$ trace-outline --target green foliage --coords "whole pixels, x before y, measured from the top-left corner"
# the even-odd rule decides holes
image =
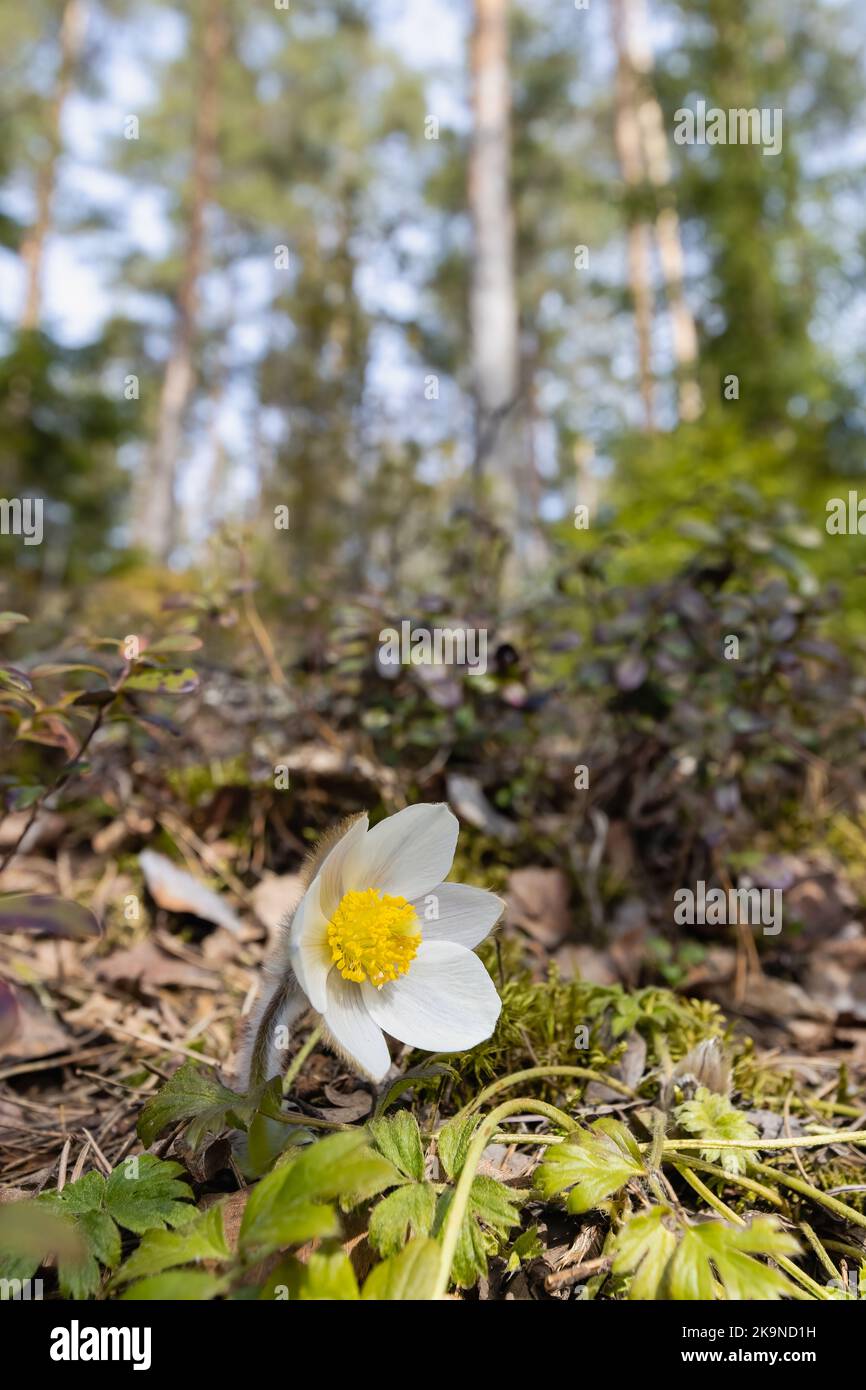
[[[432,1295],[439,1266],[439,1244],[434,1240],[420,1237],[410,1241],[401,1252],[385,1260],[371,1271],[365,1282],[362,1294],[363,1300],[398,1301],[415,1301],[429,1299]]]
[[[570,1189],[567,1204],[569,1212],[580,1213],[590,1211],[633,1179],[647,1176],[636,1140],[621,1122],[604,1116],[586,1129],[577,1130],[561,1144],[557,1144],[539,1167],[536,1177],[537,1187],[546,1198]]]
[[[189,1186],[178,1179],[182,1166],[145,1154],[129,1159],[114,1169],[107,1179],[95,1171],[66,1186],[61,1193],[47,1193],[32,1201],[15,1204],[18,1221],[30,1226],[37,1245],[25,1260],[26,1273],[21,1275],[22,1260],[13,1256],[8,1266],[13,1271],[10,1277],[29,1277],[49,1254],[58,1250],[58,1234],[51,1228],[43,1229],[45,1208],[79,1237],[78,1248],[64,1249],[61,1242],[58,1263],[58,1280],[63,1296],[74,1299],[88,1298],[99,1292],[102,1267],[112,1270],[121,1259],[120,1227],[137,1234],[183,1226],[195,1217]]]
[[[275,1079],[248,1095],[233,1092],[220,1083],[212,1071],[205,1071],[186,1061],[144,1107],[138,1121],[138,1135],[147,1146],[168,1127],[180,1121],[190,1120],[185,1132],[185,1140],[193,1150],[200,1146],[207,1135],[216,1135],[231,1126],[248,1129],[256,1114],[278,1115],[281,1092],[279,1080]]]
[[[762,1263],[755,1256],[767,1258],[788,1257],[798,1252],[797,1241],[780,1229],[774,1218],[756,1217],[747,1228],[716,1220],[685,1226],[670,1207],[657,1206],[630,1218],[622,1227],[614,1240],[613,1274],[630,1276],[627,1296],[632,1299],[714,1300],[720,1298],[739,1300],[773,1300],[794,1294],[794,1287],[783,1273]]]
[[[282,1163],[253,1189],[244,1211],[239,1237],[240,1248],[245,1255],[259,1258],[273,1251],[320,1236],[336,1234],[339,1219],[329,1201],[339,1196],[344,1206],[355,1205],[388,1187],[401,1183],[404,1179],[391,1163],[369,1146],[364,1130],[335,1134],[313,1145],[300,1155]]]
[[[612,1270],[615,1275],[632,1275],[628,1287],[628,1298],[635,1300],[652,1300],[659,1296],[666,1269],[677,1246],[676,1233],[668,1224],[673,1216],[669,1208],[654,1206],[650,1210],[631,1217],[621,1228],[616,1237]]]
[[[734,1107],[728,1098],[700,1086],[693,1099],[676,1107],[674,1114],[678,1126],[687,1134],[709,1139],[754,1140],[759,1137],[757,1129],[743,1114]],[[748,1165],[747,1153],[731,1149],[715,1148],[710,1144],[700,1152],[706,1161],[720,1163],[725,1170],[732,1174],[744,1173]]]
[[[424,1153],[417,1120],[409,1110],[402,1110],[392,1117],[373,1120],[369,1125],[376,1147],[387,1158],[407,1177],[420,1182],[424,1175]]]
[[[748,1228],[735,1227],[722,1222],[710,1221],[689,1228],[682,1237],[670,1264],[668,1274],[671,1296],[676,1299],[712,1299],[722,1297],[737,1300],[775,1300],[792,1294],[793,1286],[784,1274],[760,1263],[754,1256],[789,1256],[798,1252],[797,1242],[781,1230],[772,1217],[755,1218]]]
[[[413,1182],[390,1193],[377,1204],[371,1212],[369,1226],[369,1239],[375,1250],[384,1258],[397,1253],[411,1236],[427,1236],[432,1231],[436,1209],[436,1191],[429,1182]]]
[[[114,1276],[113,1284],[117,1285],[148,1276],[159,1274],[176,1266],[189,1264],[204,1260],[224,1261],[231,1255],[224,1232],[222,1204],[215,1204],[199,1214],[179,1230],[148,1229],[139,1246]]]
[[[499,1252],[511,1229],[520,1222],[520,1196],[491,1177],[481,1175],[473,1177],[466,1212],[461,1225],[450,1276],[459,1287],[470,1288],[488,1273],[488,1257]],[[434,1230],[440,1232],[454,1194],[452,1189],[446,1188],[439,1199]]]

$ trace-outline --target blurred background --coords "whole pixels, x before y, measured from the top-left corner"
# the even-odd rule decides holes
[[[448,796],[463,818],[475,878],[501,887],[510,873],[541,868],[557,876],[539,950],[622,935],[625,976],[696,982],[696,956],[669,938],[672,890],[696,879],[783,881],[794,892],[775,963],[796,978],[798,945],[846,926],[864,894],[864,569],[861,537],[827,533],[827,502],[863,485],[866,11],[851,0],[329,0],[325,2],[35,0],[1,14],[0,475],[3,497],[44,499],[43,543],[0,535],[0,714],[6,891],[63,890],[116,915],[140,848],[211,847],[197,865],[233,891],[295,863],[312,835],[345,811]],[[490,634],[487,674],[436,666],[383,669],[377,634],[406,618],[416,625],[465,623]],[[781,110],[783,146],[677,144],[676,111],[698,105]]]

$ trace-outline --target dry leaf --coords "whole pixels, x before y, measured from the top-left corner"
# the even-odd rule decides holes
[[[221,897],[163,855],[151,850],[145,850],[138,856],[148,889],[155,902],[163,909],[178,913],[188,913],[222,927],[237,936],[241,931],[241,923],[236,913]]]

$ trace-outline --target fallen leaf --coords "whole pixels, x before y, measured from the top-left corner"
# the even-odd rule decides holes
[[[505,844],[514,843],[518,835],[518,827],[495,810],[487,798],[477,779],[460,774],[449,773],[446,780],[448,800],[456,813],[462,820]]]
[[[139,856],[147,887],[156,904],[167,911],[191,914],[226,929],[236,936],[241,932],[241,921],[231,907],[218,895],[157,851],[145,850]]]
[[[512,871],[508,878],[507,893],[506,924],[520,928],[549,949],[559,946],[569,933],[571,927],[570,890],[567,877],[561,869],[528,867]]]

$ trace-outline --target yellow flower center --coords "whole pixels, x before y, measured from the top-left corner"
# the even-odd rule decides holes
[[[415,910],[403,897],[386,895],[375,889],[347,892],[341,900],[328,927],[328,941],[334,962],[343,978],[360,983],[367,979],[377,987],[406,973],[421,943],[421,935]]]

